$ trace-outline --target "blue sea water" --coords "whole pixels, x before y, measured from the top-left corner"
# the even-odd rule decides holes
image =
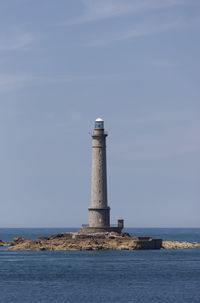
[[[106,302],[113,303],[140,302],[167,303],[174,302],[181,303],[188,302],[193,303],[200,302],[200,249],[168,250],[122,251],[83,251],[79,252],[75,251],[63,252],[59,251],[53,252],[43,251],[39,252],[21,251],[6,251],[4,247],[0,249],[0,302],[6,303],[15,302],[25,303],[38,302],[65,302],[69,303],[90,302],[95,303]],[[149,236],[162,238],[165,240],[173,240],[195,242],[200,242],[200,229],[173,229],[145,228],[143,229],[133,228],[125,230],[133,235],[140,236]],[[28,238],[34,239],[40,236],[50,235],[58,232],[69,231],[75,231],[76,229],[51,229],[0,229],[0,240],[10,240],[15,236],[22,236]]]

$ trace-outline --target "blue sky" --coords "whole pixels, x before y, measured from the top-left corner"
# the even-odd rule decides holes
[[[1,142],[0,157],[0,208],[1,218],[0,227],[77,227],[88,221],[88,208],[90,200],[91,158],[91,139],[88,133],[92,130],[94,120],[100,116],[105,120],[105,127],[109,134],[107,139],[108,179],[108,199],[111,210],[111,220],[114,224],[118,218],[124,218],[126,227],[200,227],[199,179],[200,175],[200,143],[199,139],[200,127],[199,111],[200,107],[200,59],[200,0],[41,0],[1,0],[0,5],[0,135]]]

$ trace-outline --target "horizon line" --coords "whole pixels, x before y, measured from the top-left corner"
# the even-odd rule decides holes
[[[0,229],[71,229],[69,228],[74,229],[79,229],[82,227],[60,227],[56,226],[58,227],[0,227]],[[145,227],[134,227],[126,226],[128,227],[124,227],[123,229],[132,228],[138,229],[153,228],[162,229],[160,228],[167,229],[165,228],[170,229],[178,229],[178,228],[182,229],[186,228],[191,229],[200,228],[200,226],[184,226],[176,227],[178,226],[169,227],[165,226],[167,227],[160,227],[156,226],[150,227],[151,226]]]

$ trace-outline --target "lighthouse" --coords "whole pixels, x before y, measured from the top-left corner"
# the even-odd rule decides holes
[[[92,169],[91,192],[91,205],[89,208],[89,227],[97,227],[101,228],[110,227],[110,208],[107,202],[107,180],[106,157],[106,140],[107,134],[104,130],[104,122],[101,118],[97,118],[95,121],[94,131],[91,135],[92,139]]]
[[[116,232],[121,233],[124,224],[122,219],[118,219],[118,225],[114,226],[110,224],[110,207],[108,206],[107,195],[107,175],[106,152],[106,138],[108,135],[104,128],[104,122],[102,118],[97,118],[94,123],[94,129],[91,134],[92,140],[92,166],[91,189],[91,202],[89,208],[89,225],[83,225],[79,232],[84,233],[106,232],[110,232],[112,231]]]

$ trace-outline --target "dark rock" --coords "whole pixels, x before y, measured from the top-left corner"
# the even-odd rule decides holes
[[[159,249],[163,248],[168,249],[191,248],[200,247],[200,243],[193,244],[186,242],[177,242],[173,241],[163,242],[162,239],[153,239],[150,237],[133,237],[128,234],[123,234],[104,232],[93,234],[64,233],[53,235],[49,237],[40,237],[36,240],[32,240],[24,239],[16,236],[8,249],[11,250],[33,250],[38,251],[45,250],[58,251],[67,250],[71,251],[82,250],[124,250],[147,249]]]
[[[13,241],[15,244],[23,243],[25,241],[23,240],[27,240],[21,237],[15,237],[14,236]]]

